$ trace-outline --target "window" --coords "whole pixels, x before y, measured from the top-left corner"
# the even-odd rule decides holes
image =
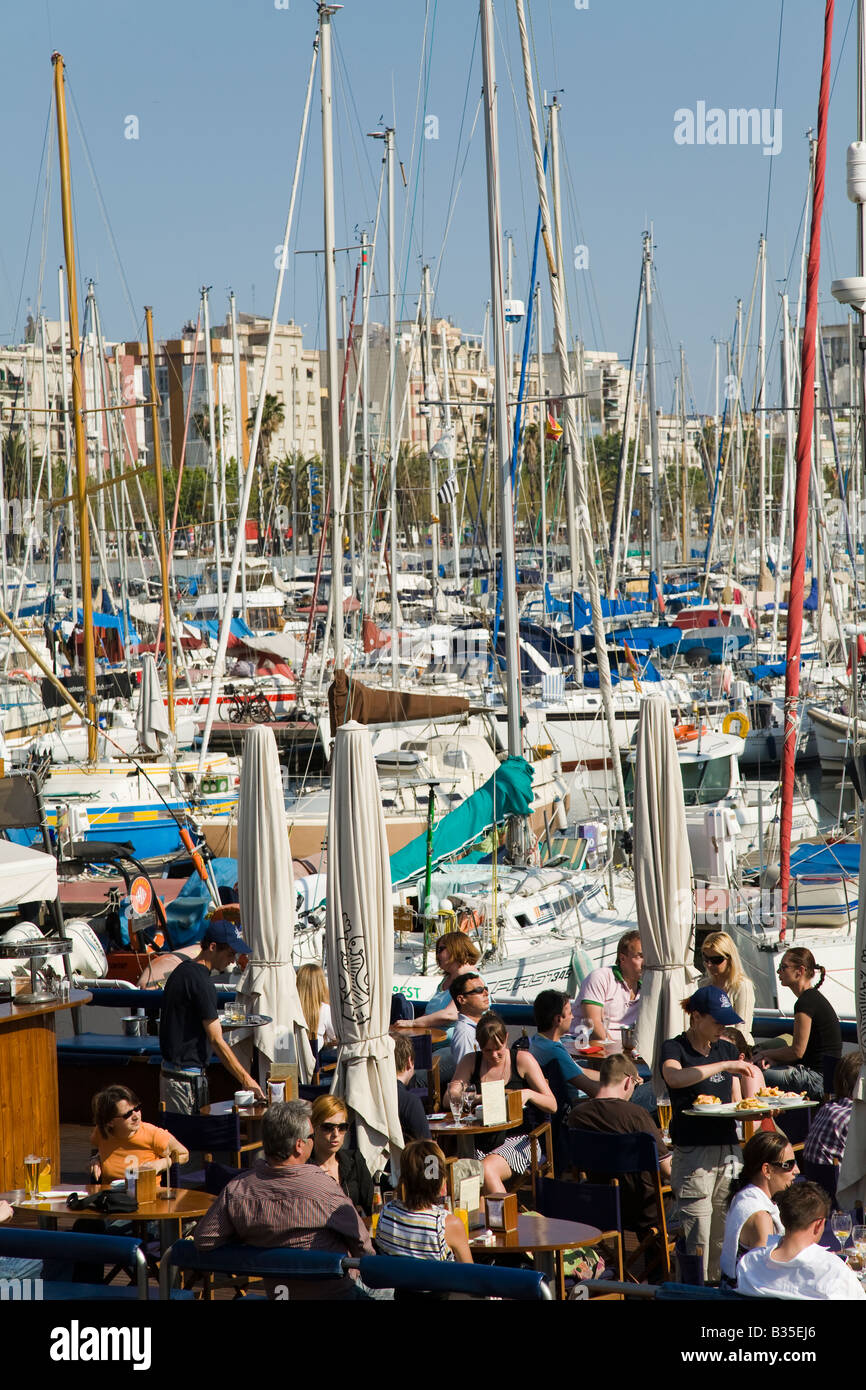
[[[314,373],[312,368],[306,368],[306,379],[311,382],[314,378]]]
[[[283,370],[281,366],[277,366],[275,369],[275,375],[276,379],[283,379]]]

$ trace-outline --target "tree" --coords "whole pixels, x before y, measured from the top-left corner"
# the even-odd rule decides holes
[[[268,464],[271,445],[274,434],[278,432],[285,419],[285,407],[277,396],[266,392],[262,416],[257,460],[257,464]],[[255,414],[249,417],[246,426],[248,435],[252,436],[255,425]]]

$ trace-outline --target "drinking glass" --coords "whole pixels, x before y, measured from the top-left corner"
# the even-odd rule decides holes
[[[473,1084],[467,1083],[464,1087],[463,1103],[466,1114],[471,1117],[477,1102],[477,1089]]]
[[[26,1197],[28,1201],[33,1200],[37,1194],[39,1177],[42,1161],[41,1157],[32,1154],[26,1156],[24,1161],[25,1171]]]
[[[464,1093],[464,1083],[457,1081],[451,1083],[449,1091],[449,1103],[453,1119],[455,1123],[459,1122],[462,1116]]]
[[[843,1259],[846,1259],[845,1246],[852,1232],[852,1216],[850,1212],[840,1210],[832,1213],[831,1220],[831,1228],[839,1243],[840,1248],[839,1252]]]
[[[670,1144],[670,1134],[669,1130],[672,1114],[672,1107],[669,1099],[658,1102],[657,1107],[660,1126],[661,1124],[663,1138],[666,1144]]]
[[[860,1260],[861,1270],[866,1269],[866,1224],[853,1225],[852,1232],[852,1240],[854,1248]]]

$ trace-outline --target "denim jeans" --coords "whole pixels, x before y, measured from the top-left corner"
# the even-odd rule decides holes
[[[810,1100],[822,1101],[824,1092],[823,1076],[819,1072],[799,1064],[789,1066],[781,1065],[771,1067],[764,1072],[764,1084],[795,1092],[806,1091]]]

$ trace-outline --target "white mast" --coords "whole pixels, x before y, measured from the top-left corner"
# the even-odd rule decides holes
[[[370,436],[369,417],[369,362],[368,339],[368,307],[370,270],[369,261],[370,253],[367,232],[361,231],[362,298],[363,306],[361,334],[362,428],[362,443],[360,465],[362,485],[362,596],[364,613],[373,611],[369,587],[370,580],[368,530],[371,521],[369,449]]]
[[[647,390],[652,471],[652,491],[650,534],[650,568],[655,573],[657,585],[657,598],[661,597],[663,589],[661,554],[661,525],[660,516],[662,495],[661,490],[660,459],[655,377],[652,298],[652,237],[650,232],[644,232],[644,286],[646,321],[647,367]]]
[[[455,473],[454,459],[455,446],[451,431],[451,420],[448,357],[445,321],[441,325],[441,345],[443,376],[443,428],[447,451],[448,467],[448,475],[451,479]],[[450,504],[453,550],[454,581],[455,589],[459,590],[461,582],[460,561],[460,539],[458,529],[458,513],[456,489],[452,489]]]
[[[328,461],[331,496],[331,598],[333,615],[334,671],[343,669],[343,556],[339,419],[340,374],[338,364],[334,211],[331,48],[331,19],[343,6],[318,3],[321,41],[321,66],[320,70],[322,131],[324,254],[324,282],[328,403]]]
[[[769,586],[769,576],[767,568],[766,501],[766,461],[765,364],[766,322],[766,241],[763,234],[760,239],[760,309],[758,355],[757,421],[759,444],[759,545],[758,590],[766,590]]]
[[[576,426],[572,433],[564,432],[561,440],[562,462],[565,473],[566,521],[570,568],[569,605],[573,603],[572,595],[578,584],[580,571],[580,543],[578,532],[575,496],[575,473],[578,463],[578,434]],[[553,258],[557,267],[563,267],[560,202],[559,157],[559,104],[555,95],[550,108],[550,124],[551,182],[553,201],[553,225],[554,241]],[[571,393],[571,377],[566,346],[564,363],[560,360],[567,370],[568,385],[561,371],[561,390],[564,396]],[[570,409],[575,416],[573,400],[564,402],[565,410]],[[561,287],[561,294],[564,316],[564,291]],[[535,119],[533,94],[533,109],[531,121]],[[544,229],[549,240],[549,226]],[[546,207],[546,185],[544,195]]]
[[[207,287],[202,287],[201,294],[203,308],[205,343],[206,381],[206,394],[208,415],[209,451],[209,468],[211,479],[214,539],[214,557],[216,566],[218,605],[219,610],[223,611],[222,547],[220,529],[219,486],[216,450],[212,355],[210,329],[209,306],[209,291]],[[261,388],[265,390],[265,377]]]
[[[244,417],[246,413],[241,400],[240,356],[236,314],[236,304],[234,292],[230,291],[229,297],[232,345],[233,385],[234,406],[233,411],[233,426],[235,453],[238,482],[238,497],[240,498],[244,489],[243,434]],[[242,605],[241,612],[243,621],[247,623],[246,547],[244,534],[241,552],[241,577]],[[294,430],[294,401],[292,418]]]
[[[538,418],[539,474],[540,478],[542,547],[542,591],[544,594],[548,579],[547,526],[545,437],[547,418],[544,383],[544,362],[542,324],[542,302],[539,282],[535,289],[538,373],[538,393],[539,397]]]
[[[64,490],[70,498],[67,508],[66,524],[71,581],[71,599],[73,620],[77,620],[77,587],[74,501],[71,497],[73,489],[72,448],[72,429],[69,410],[70,387],[69,382],[69,366],[66,343],[67,332],[66,319],[66,305],[63,266],[58,267],[60,330],[60,349],[64,428],[64,452],[66,467]],[[0,575],[2,579],[4,608],[6,604],[6,553],[5,532],[0,538]],[[5,497],[2,475],[0,472],[0,505]]]

